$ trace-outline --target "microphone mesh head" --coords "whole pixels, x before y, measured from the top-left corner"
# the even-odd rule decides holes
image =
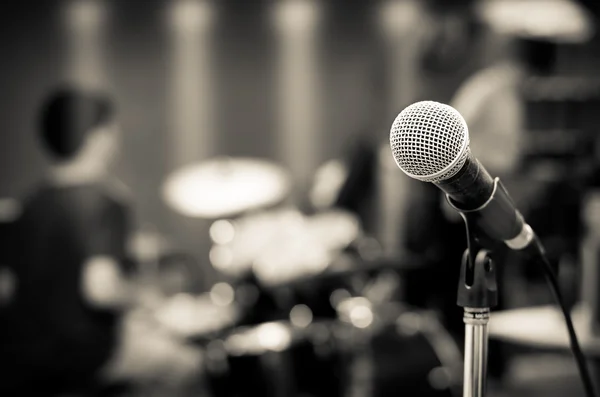
[[[469,154],[469,137],[467,125],[460,113],[450,106],[432,101],[425,101],[412,104],[403,110],[394,120],[390,133],[390,144],[394,158],[400,169],[410,177],[427,182],[439,182],[454,176],[463,166]]]

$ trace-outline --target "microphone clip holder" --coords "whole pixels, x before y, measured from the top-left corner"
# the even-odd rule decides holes
[[[467,231],[467,239],[468,247],[464,252],[462,257],[457,298],[457,305],[464,308],[494,308],[497,304],[498,298],[497,281],[495,268],[495,264],[492,258],[492,251],[483,247],[473,231],[474,224],[472,219],[472,215],[468,213],[462,213]]]

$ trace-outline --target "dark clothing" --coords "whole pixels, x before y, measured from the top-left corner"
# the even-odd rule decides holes
[[[118,313],[96,309],[87,304],[80,290],[84,261],[93,256],[106,255],[124,262],[126,237],[128,229],[127,210],[103,185],[90,185],[59,187],[46,186],[40,189],[25,202],[24,210],[9,236],[6,261],[18,280],[16,296],[9,307],[0,311],[3,324],[0,328],[0,366],[6,380],[6,374],[13,374],[16,383],[76,381],[86,382],[110,357],[115,342]]]

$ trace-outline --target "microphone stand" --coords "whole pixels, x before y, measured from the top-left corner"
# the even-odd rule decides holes
[[[469,246],[464,255],[462,260],[457,302],[464,310],[463,320],[465,324],[465,338],[463,392],[463,397],[484,397],[486,389],[488,350],[488,325],[491,308],[497,304],[497,286],[494,266],[488,250]]]
[[[481,243],[489,241],[476,225],[481,221],[482,212],[485,212],[485,208],[473,211],[460,210],[449,200],[452,207],[459,211],[465,223],[467,235],[468,247],[465,251],[462,258],[457,298],[457,305],[464,309],[463,319],[465,326],[464,368],[463,389],[463,397],[484,397],[486,390],[487,367],[488,353],[488,325],[490,314],[490,309],[497,305],[498,293],[495,265],[491,257],[491,250],[485,248]],[[496,197],[495,193],[489,202],[493,202]],[[490,240],[486,246],[494,246]]]

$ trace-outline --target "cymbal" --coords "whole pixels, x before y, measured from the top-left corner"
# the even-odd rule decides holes
[[[593,19],[589,12],[582,6],[573,1],[537,0],[524,0],[509,2],[498,0],[492,0],[480,5],[478,12],[483,21],[499,32],[519,37],[566,43],[582,43],[588,41],[594,33]]]
[[[489,337],[512,343],[541,349],[556,350],[570,350],[570,342],[562,314],[558,307],[553,305],[504,310],[492,312],[490,318]],[[581,305],[573,310],[571,314],[574,328],[576,332],[582,349],[585,354],[596,357],[600,356],[600,337],[593,334],[591,327],[591,314]]]
[[[207,161],[187,166],[175,172],[168,177],[163,187],[162,195],[167,204],[176,211],[186,216],[210,219],[216,219],[236,215],[244,212],[274,205],[283,200],[289,192],[291,183],[288,173],[275,164],[264,160],[249,158],[237,158],[219,157]]]

